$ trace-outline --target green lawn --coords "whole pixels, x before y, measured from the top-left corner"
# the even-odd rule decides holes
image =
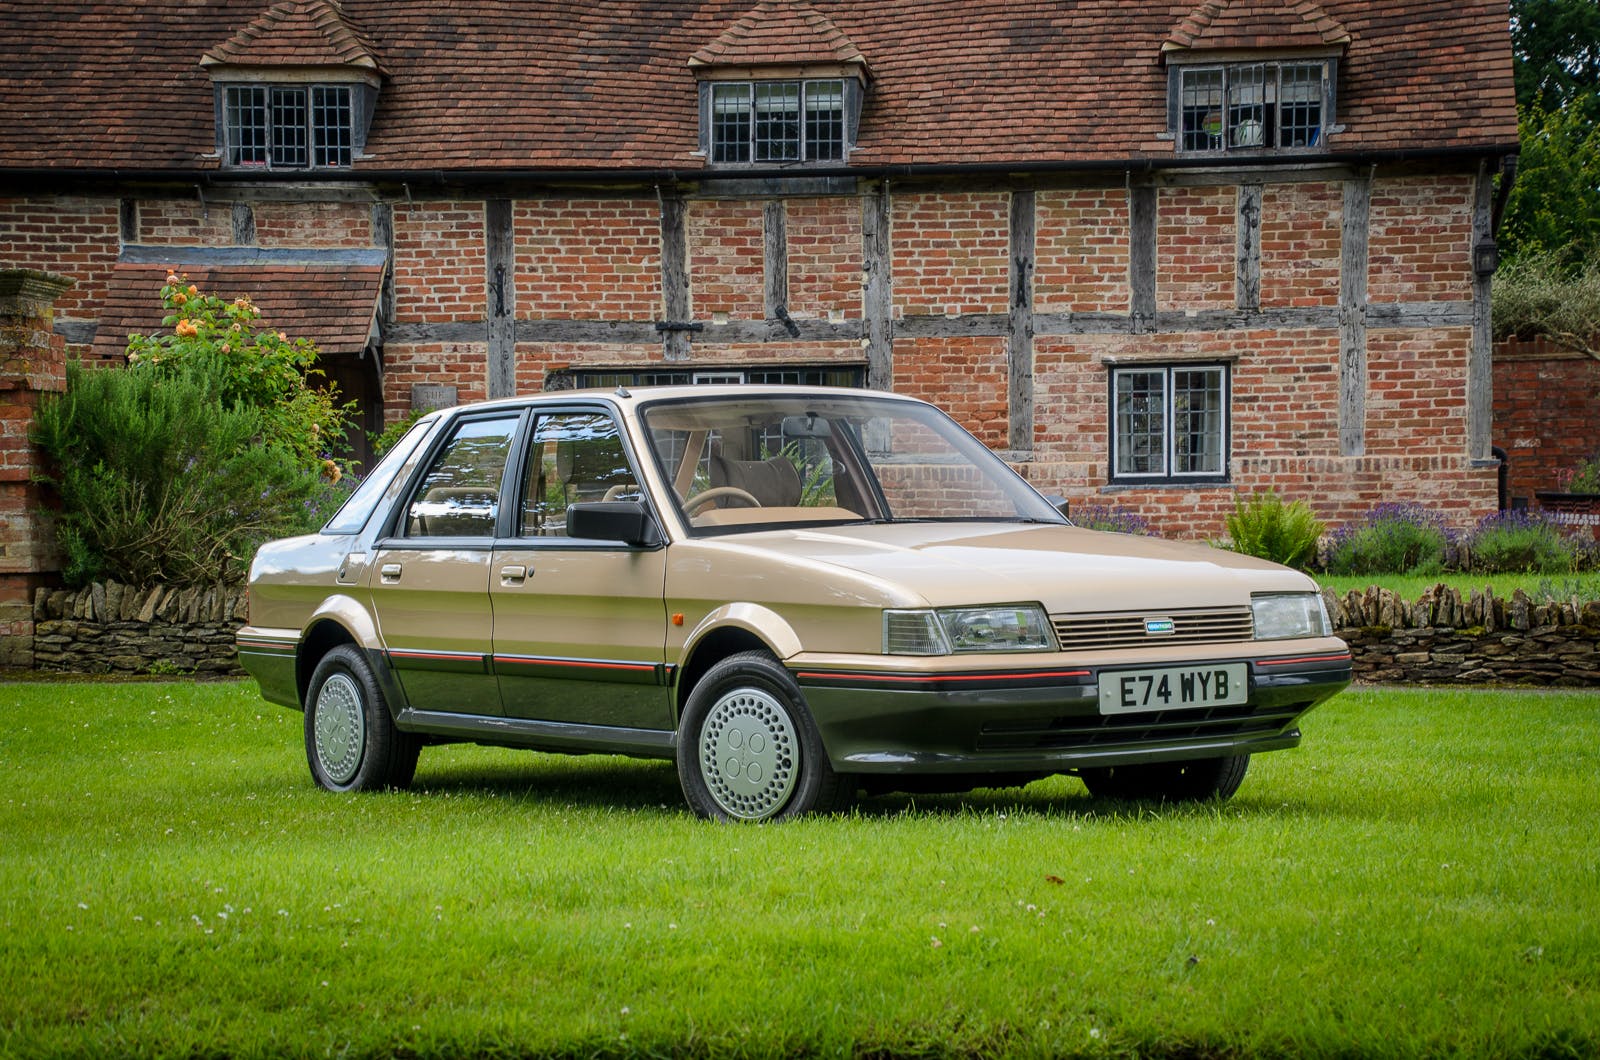
[[[1584,601],[1600,599],[1600,571],[1586,571],[1578,574],[1552,575],[1524,574],[1498,574],[1494,575],[1453,573],[1423,576],[1397,575],[1343,576],[1320,573],[1312,575],[1322,587],[1332,589],[1341,596],[1352,590],[1363,592],[1370,586],[1376,584],[1390,589],[1410,603],[1441,582],[1454,588],[1465,598],[1474,590],[1481,592],[1490,587],[1499,599],[1509,599],[1519,587],[1538,602],[1565,601],[1574,596]]]
[[[0,1056],[303,1056],[742,1055],[1282,1057],[1590,1057],[1600,1053],[1600,693],[1362,691],[1343,695],[1307,717],[1304,747],[1259,758],[1233,802],[1177,809],[1096,803],[1071,779],[967,798],[869,799],[853,817],[730,828],[696,821],[682,807],[671,765],[472,748],[426,749],[412,793],[344,798],[313,789],[301,758],[299,716],[259,702],[251,684],[0,684]]]

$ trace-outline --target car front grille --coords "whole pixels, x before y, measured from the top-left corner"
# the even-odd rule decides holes
[[[1271,735],[1286,729],[1306,708],[1305,703],[1263,707],[1244,705],[1125,714],[1060,716],[1047,722],[1008,723],[999,722],[982,725],[977,740],[977,750],[987,751],[1047,749],[1093,749],[1127,745]]]
[[[1062,652],[1079,653],[1173,645],[1233,643],[1251,641],[1253,634],[1252,612],[1248,606],[1158,612],[1152,611],[1054,615],[1051,619]],[[1164,620],[1172,621],[1172,633],[1150,633],[1149,625]]]

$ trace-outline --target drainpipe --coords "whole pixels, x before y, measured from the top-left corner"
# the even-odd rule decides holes
[[[1492,454],[1499,462],[1497,474],[1498,498],[1498,509],[1502,512],[1507,511],[1509,506],[1508,487],[1508,472],[1509,458],[1508,454],[1503,448],[1496,446],[1491,449]]]

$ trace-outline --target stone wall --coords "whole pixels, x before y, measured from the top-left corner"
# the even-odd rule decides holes
[[[1536,604],[1520,589],[1507,600],[1474,590],[1465,597],[1446,586],[1438,586],[1410,603],[1388,590],[1374,587],[1339,597],[1330,592],[1324,594],[1338,633],[1353,647],[1356,679],[1361,682],[1424,685],[1526,685],[1600,688],[1600,601]]]
[[[1476,590],[1465,596],[1442,585],[1410,603],[1379,587],[1340,596],[1324,594],[1340,636],[1353,646],[1356,680],[1367,683],[1433,685],[1474,685],[1485,684],[1600,687],[1600,602],[1536,604],[1520,589],[1507,600]],[[246,597],[243,588],[136,589],[107,582],[74,592],[40,589],[35,600],[35,669],[87,673],[193,673],[212,676],[241,675],[234,649],[234,633],[246,618]]]
[[[98,583],[78,591],[38,589],[34,605],[34,666],[35,670],[79,673],[244,675],[237,661],[234,636],[248,614],[244,587],[135,589],[115,583]]]

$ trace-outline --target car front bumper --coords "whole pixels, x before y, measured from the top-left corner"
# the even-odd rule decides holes
[[[1214,662],[1246,664],[1249,688],[1244,704],[1101,713],[1099,691],[1102,674],[1113,675],[1125,666],[1069,666],[913,673],[860,667],[815,666],[791,660],[790,668],[803,691],[836,772],[865,774],[1048,773],[1136,763],[1249,754],[1295,746],[1300,741],[1299,717],[1351,683],[1351,657],[1347,649],[1192,662],[1201,668]]]

